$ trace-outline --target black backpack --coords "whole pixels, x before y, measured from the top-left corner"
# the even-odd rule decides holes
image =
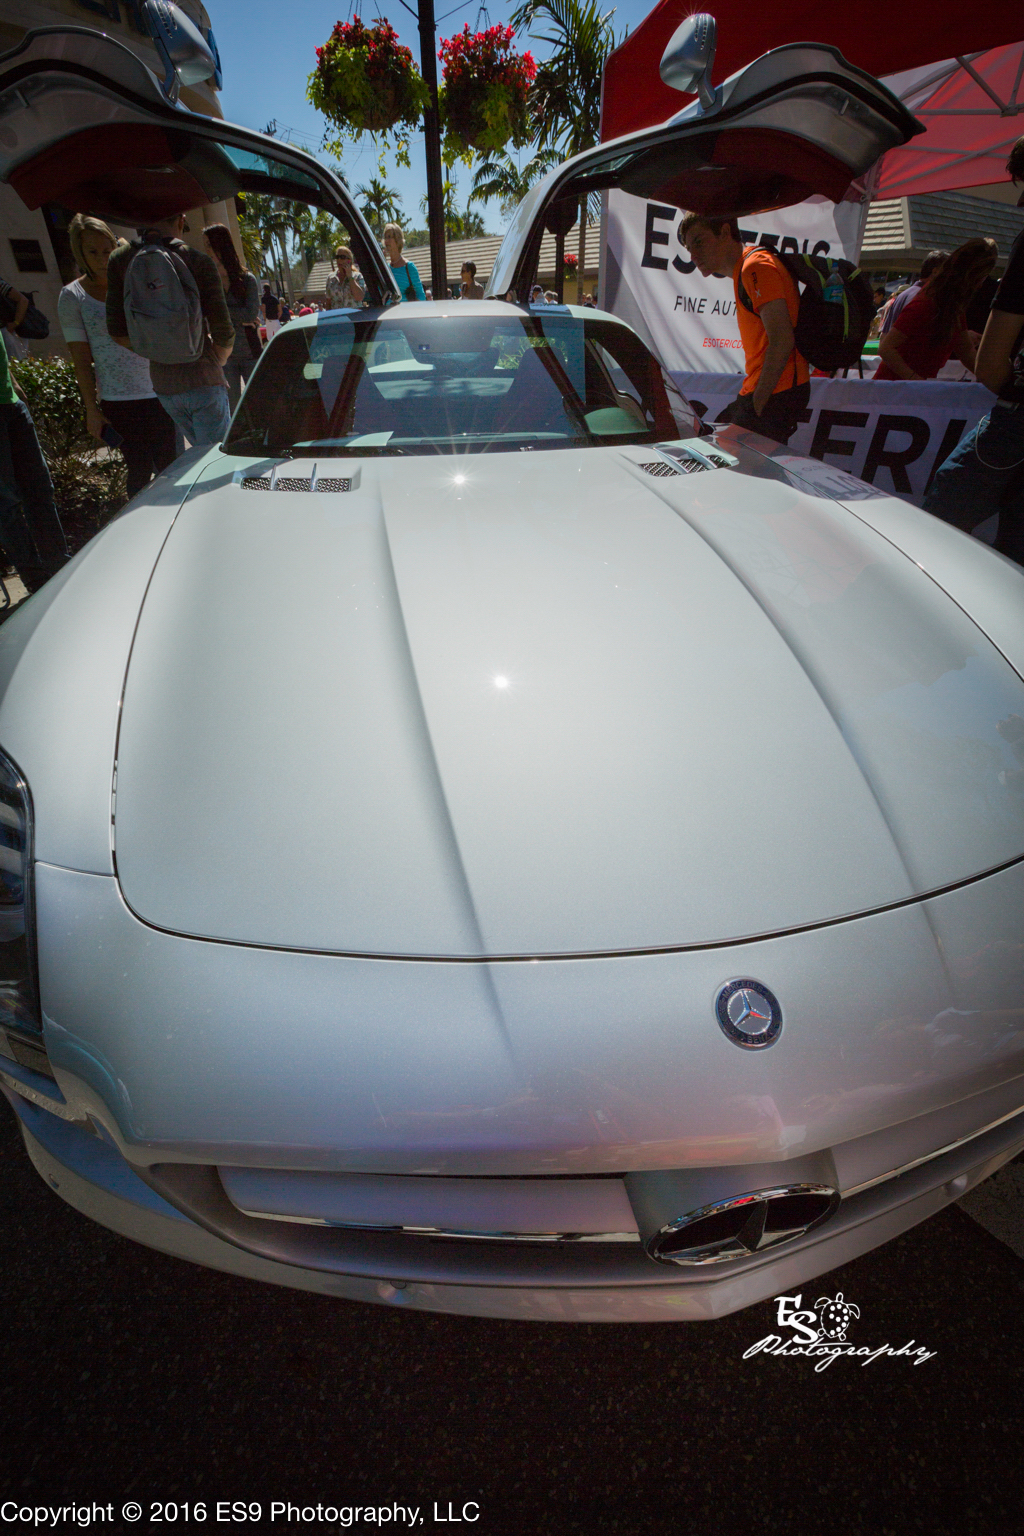
[[[866,274],[847,260],[807,254],[771,252],[772,257],[780,263],[797,284],[799,307],[794,333],[797,350],[811,366],[827,373],[856,365],[860,358],[875,312],[871,286]],[[754,308],[742,283],[742,265],[738,286],[740,301],[749,312]]]
[[[28,307],[24,320],[16,329],[16,334],[23,339],[36,340],[48,338],[49,333],[49,320],[34,304],[34,291],[26,294],[29,301]],[[0,326],[7,326],[14,318],[17,306],[14,300],[4,295],[0,295]]]

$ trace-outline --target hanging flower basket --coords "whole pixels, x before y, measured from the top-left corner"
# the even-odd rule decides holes
[[[380,19],[368,29],[357,15],[351,23],[337,22],[325,46],[316,49],[317,67],[309,79],[308,98],[338,128],[353,134],[386,132],[400,125],[413,130],[418,124],[428,99],[426,87],[413,62],[411,51],[398,43],[397,34],[386,19]]]
[[[574,278],[577,276],[578,258],[577,254],[566,253],[563,257],[563,276],[566,278]]]
[[[461,33],[442,41],[439,56],[443,64],[439,106],[449,148],[459,155],[474,151],[496,155],[510,143],[517,148],[529,143],[533,136],[527,106],[528,94],[538,68],[530,52],[520,54],[512,49],[513,29],[499,25],[471,34],[468,22]]]

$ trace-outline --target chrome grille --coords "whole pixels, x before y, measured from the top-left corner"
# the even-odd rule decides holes
[[[680,471],[673,466],[664,461],[641,462],[638,467],[646,473],[656,477],[677,475]]]
[[[352,483],[350,478],[328,477],[318,477],[315,486],[317,492],[349,492]]]
[[[265,476],[258,477],[247,477],[242,479],[241,484],[243,490],[248,490],[269,491],[271,488],[271,481],[269,477]]]
[[[310,492],[312,483],[309,477],[300,478],[296,477],[279,477],[274,482],[274,490],[279,491]]]

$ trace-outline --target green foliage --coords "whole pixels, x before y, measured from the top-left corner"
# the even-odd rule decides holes
[[[86,430],[85,416],[73,366],[68,360],[57,357],[31,357],[11,362],[11,372],[24,392],[53,482],[57,508],[73,551],[82,545],[124,504],[126,497],[126,472],[123,459],[116,450],[101,450]]]
[[[524,0],[510,19],[515,28],[545,26],[548,30],[531,34],[553,50],[538,68],[529,99],[540,149],[556,148],[567,159],[595,146],[600,140],[601,89],[604,64],[610,52],[624,39],[616,37],[612,24],[614,9],[602,14],[595,0]],[[579,274],[583,277],[587,220],[596,214],[596,198],[584,196],[580,202],[579,233]]]
[[[382,239],[384,226],[388,222],[400,223],[402,218],[402,208],[401,199],[396,190],[385,185],[382,179],[375,177],[370,179],[369,184],[356,187],[356,196],[363,199],[360,209],[378,239]]]
[[[482,214],[478,210],[467,207],[460,216],[460,233],[451,238],[466,239],[483,238],[488,234]]]
[[[297,211],[295,219],[295,238],[309,266],[319,259],[331,256],[338,245],[348,245],[350,238],[348,231],[325,210],[303,207]]]
[[[556,146],[567,159],[599,143],[602,71],[608,55],[623,38],[616,38],[612,25],[613,10],[602,15],[595,0],[524,0],[510,19],[515,28],[535,28],[539,23],[547,26],[544,32],[532,31],[534,37],[551,48],[551,54],[538,68],[531,92],[531,107],[540,147]]]
[[[482,215],[478,211],[467,206],[465,212],[460,212],[456,204],[457,182],[453,179],[446,179],[443,184],[445,235],[447,240],[457,240],[483,237],[487,233]],[[425,195],[420,202],[421,212],[429,216],[428,200]],[[429,229],[424,234],[424,243],[429,243]],[[409,244],[413,243],[408,233],[405,238]]]
[[[245,192],[236,199],[240,233],[248,267],[258,276],[273,275],[275,265],[283,259],[287,266],[287,242],[295,237],[299,213],[305,206],[264,194]]]
[[[385,144],[393,134],[399,164],[408,166],[408,132],[416,128],[429,99],[426,86],[414,64],[410,50],[399,44],[394,29],[382,18],[368,29],[357,15],[350,24],[337,22],[325,46],[316,49],[317,67],[308,79],[307,98],[341,134],[324,145],[340,153],[344,133],[356,136],[366,133],[383,136]]]
[[[506,217],[510,216],[531,187],[551,166],[560,162],[561,157],[556,149],[540,149],[521,169],[508,153],[488,157],[480,163],[475,173],[468,203],[485,202],[497,197],[501,213]]]

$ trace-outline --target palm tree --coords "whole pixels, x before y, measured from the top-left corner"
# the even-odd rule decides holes
[[[524,0],[509,20],[516,30],[529,29],[537,41],[553,49],[549,57],[539,66],[531,94],[539,148],[555,147],[567,159],[599,143],[602,71],[607,57],[623,38],[616,38],[612,25],[614,9],[602,14],[595,0]],[[585,195],[580,202],[578,273],[581,285],[584,270],[588,201]],[[539,24],[545,25],[547,31],[532,31]]]
[[[306,205],[294,203],[268,195],[249,192],[243,194],[244,209],[239,214],[239,226],[248,266],[259,273],[267,267],[266,257],[269,253],[271,271],[276,267],[279,285],[294,297],[287,243],[300,235],[302,215],[306,212]]]
[[[483,237],[486,232],[483,217],[469,206],[473,196],[468,200],[466,210],[460,213],[457,204],[457,180],[453,176],[443,182],[443,203],[446,240],[456,240]],[[421,212],[428,216],[428,226],[429,220],[428,199],[423,197],[420,204]]]
[[[479,201],[484,202],[497,197],[502,216],[509,217],[531,187],[547,169],[561,158],[556,149],[541,149],[521,168],[508,152],[486,158],[480,163],[475,172],[468,202]]]
[[[378,238],[382,238],[384,226],[387,222],[400,222],[402,217],[401,199],[397,191],[386,186],[380,178],[372,177],[367,185],[356,187],[356,196],[363,199],[360,209]]]
[[[346,229],[327,210],[306,206],[300,208],[296,220],[296,239],[308,266],[312,267],[316,260],[331,256],[338,245],[347,245],[350,237]]]

